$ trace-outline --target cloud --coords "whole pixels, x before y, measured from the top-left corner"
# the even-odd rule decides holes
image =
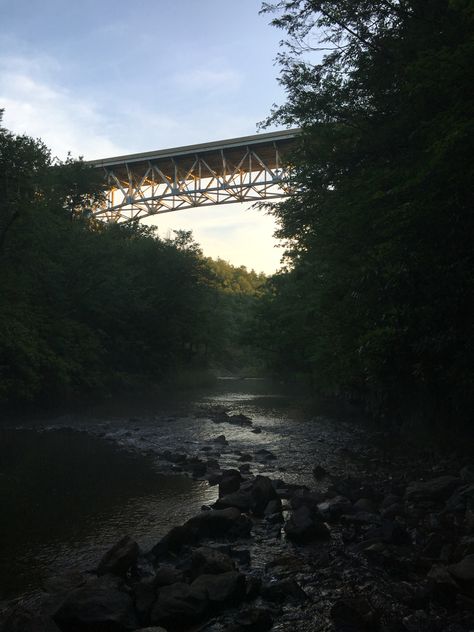
[[[0,107],[5,108],[3,124],[12,131],[19,134],[25,133],[33,137],[41,138],[51,150],[53,155],[64,159],[69,151],[75,156],[83,155],[91,158],[122,153],[124,148],[117,144],[107,132],[106,121],[93,101],[59,86],[55,83],[54,76],[59,69],[59,64],[48,57],[32,59],[13,56],[1,56],[0,61]]]

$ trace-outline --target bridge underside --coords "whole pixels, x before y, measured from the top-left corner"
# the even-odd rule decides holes
[[[104,170],[106,181],[106,200],[104,206],[94,210],[94,216],[107,221],[128,221],[162,213],[201,206],[242,202],[255,202],[284,196],[290,193],[290,170],[285,161],[285,157],[294,145],[294,140],[298,130],[288,130],[198,145],[125,156],[89,162],[95,167]]]

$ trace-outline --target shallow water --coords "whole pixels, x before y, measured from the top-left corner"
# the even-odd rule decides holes
[[[37,419],[3,426],[0,432],[0,490],[2,506],[0,517],[0,599],[38,589],[45,579],[68,568],[83,570],[94,567],[104,552],[125,534],[131,534],[146,551],[174,525],[182,523],[216,498],[217,488],[181,475],[162,474],[170,468],[158,457],[166,449],[203,456],[202,446],[216,451],[215,437],[224,433],[229,443],[216,454],[222,467],[238,467],[241,453],[256,453],[261,447],[270,450],[276,457],[271,461],[255,456],[250,461],[251,471],[298,483],[310,483],[312,466],[317,462],[329,469],[344,469],[345,464],[337,449],[357,444],[355,428],[320,417],[306,419],[280,385],[260,380],[221,380],[214,388],[177,399],[128,403],[110,402],[107,407],[50,419]],[[217,408],[250,416],[254,424],[248,427],[213,422],[209,411]],[[258,435],[252,432],[256,427],[262,430]]]

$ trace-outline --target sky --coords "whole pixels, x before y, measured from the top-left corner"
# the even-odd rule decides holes
[[[56,157],[64,159],[69,152],[86,160],[160,149],[254,134],[258,124],[268,116],[273,104],[284,102],[284,93],[277,80],[279,71],[274,62],[283,33],[270,25],[268,15],[259,15],[260,0],[241,0],[234,2],[219,0],[83,0],[76,2],[65,0],[0,0],[0,107],[5,109],[3,125],[12,131],[42,139]],[[192,230],[205,254],[269,273],[278,268],[282,252],[272,236],[275,228],[273,217],[246,205],[235,204],[179,211],[153,218],[162,236],[174,229]]]

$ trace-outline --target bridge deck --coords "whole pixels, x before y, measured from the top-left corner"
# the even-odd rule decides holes
[[[132,154],[91,161],[87,163],[104,171],[107,179],[107,202],[105,207],[94,212],[96,216],[113,221],[128,220],[180,209],[212,204],[221,204],[239,201],[250,201],[279,197],[286,194],[282,184],[285,174],[283,157],[292,147],[299,130],[293,129],[148,152]]]

